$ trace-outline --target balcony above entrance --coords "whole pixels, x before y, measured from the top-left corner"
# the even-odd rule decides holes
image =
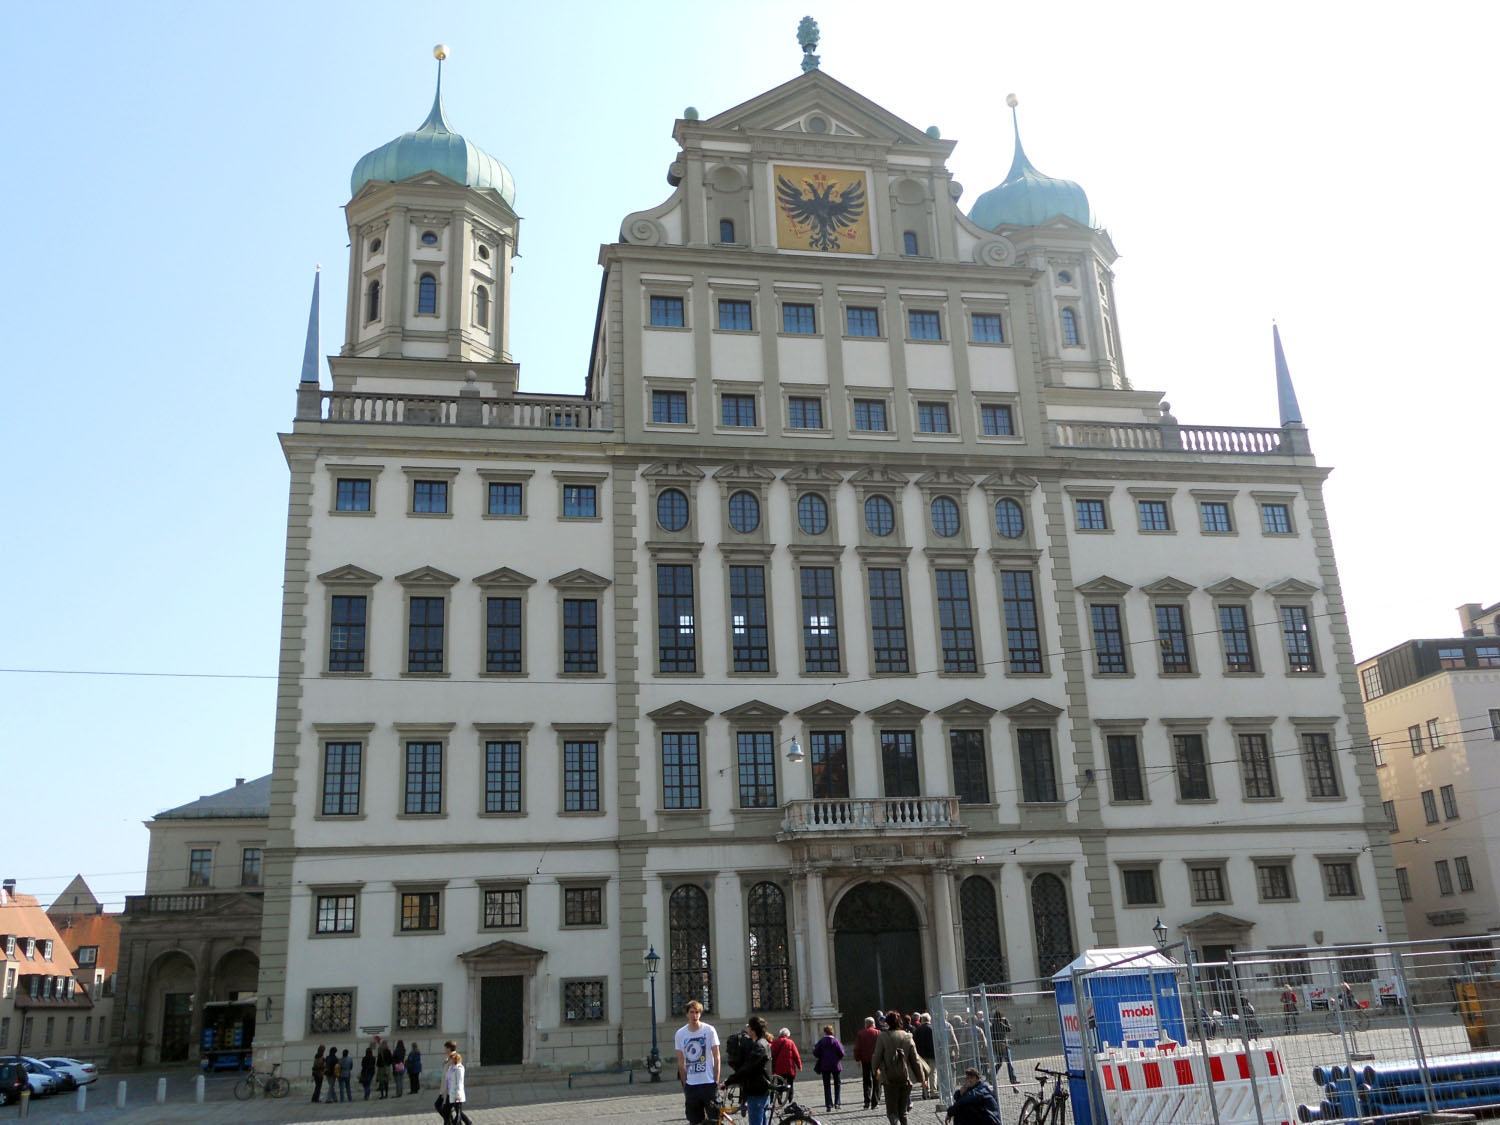
[[[787,802],[782,828],[783,838],[792,837],[848,838],[858,836],[963,836],[967,830],[961,821],[958,797],[938,797],[814,799]]]

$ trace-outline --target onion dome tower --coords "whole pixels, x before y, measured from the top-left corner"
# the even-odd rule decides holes
[[[1016,114],[1017,99],[1012,93],[1006,100],[1012,111],[1015,136],[1013,163],[1001,184],[979,196],[969,213],[969,219],[987,230],[995,230],[1002,226],[1038,226],[1054,216],[1064,216],[1086,227],[1097,227],[1084,189],[1074,181],[1043,175],[1032,165],[1022,146]]]
[[[433,52],[438,61],[437,89],[427,119],[418,127],[363,155],[351,174],[351,199],[346,207],[351,253],[345,356],[380,357],[508,363],[510,261],[515,254],[519,220],[514,211],[515,183],[505,164],[451,128],[442,102],[441,69],[449,50],[440,44]]]

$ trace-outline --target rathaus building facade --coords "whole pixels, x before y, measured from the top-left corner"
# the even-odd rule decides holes
[[[816,68],[711,118],[685,112],[665,202],[628,213],[601,250],[602,282],[589,366],[577,396],[526,393],[508,342],[518,189],[504,165],[450,128],[439,97],[425,123],[358,161],[346,207],[350,246],[345,339],[323,384],[312,337],[291,431],[281,437],[291,479],[257,1047],[298,1063],[318,1044],[383,1034],[432,1048],[452,1036],[474,1064],[584,1068],[647,1054],[653,990],[666,1043],[691,997],[727,1028],[756,1011],[803,1034],[827,1021],[851,1031],[879,1005],[918,1009],[939,989],[1047,975],[1090,945],[1146,944],[1157,917],[1200,953],[1363,942],[1404,934],[1315,459],[1284,366],[1267,363],[1266,402],[1279,390],[1280,426],[1188,425],[1127,373],[1115,308],[1114,247],[1079,185],[1038,173],[1018,142],[1009,176],[966,208],[945,164],[954,143],[911,125]]]

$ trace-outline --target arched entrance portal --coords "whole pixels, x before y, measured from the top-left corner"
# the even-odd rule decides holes
[[[837,1001],[842,1013],[841,1037],[850,1044],[866,1017],[893,1007],[905,1012],[925,1007],[925,986],[918,916],[909,898],[893,884],[878,882],[856,886],[839,902],[834,918]]]

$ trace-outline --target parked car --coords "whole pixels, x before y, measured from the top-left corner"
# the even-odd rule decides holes
[[[21,1093],[30,1087],[27,1073],[23,1064],[15,1059],[0,1059],[0,1106],[19,1100]]]
[[[60,1075],[37,1060],[21,1056],[7,1056],[3,1061],[13,1062],[25,1069],[33,1096],[37,1097],[55,1093],[61,1090],[63,1081]]]
[[[98,1073],[95,1064],[68,1057],[48,1057],[38,1060],[43,1064],[70,1078],[73,1084],[72,1088],[89,1084],[98,1080]]]

